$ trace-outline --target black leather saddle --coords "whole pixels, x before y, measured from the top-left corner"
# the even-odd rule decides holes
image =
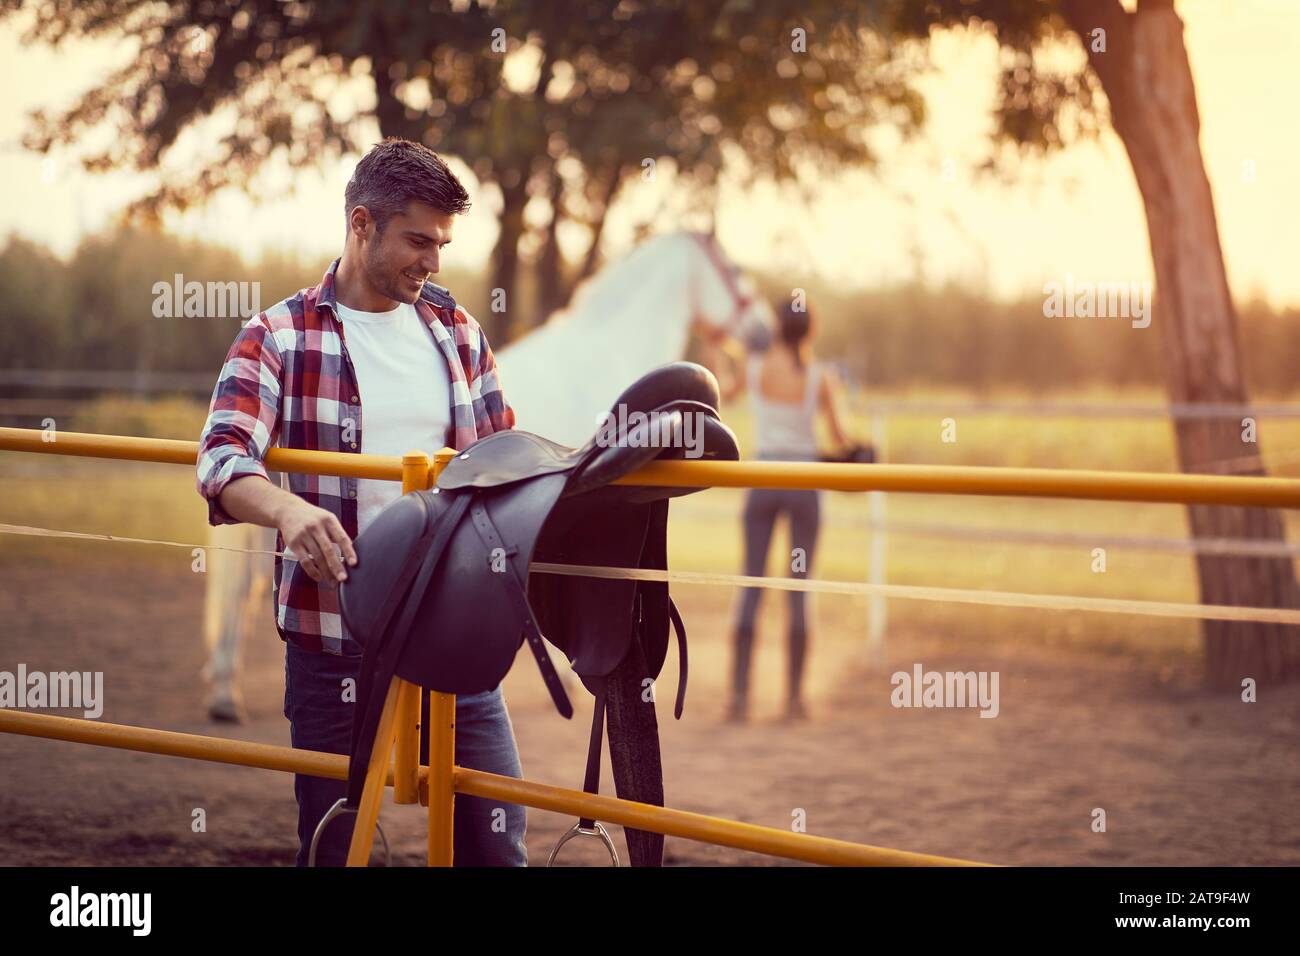
[[[680,669],[675,715],[681,716],[686,685],[685,629],[664,582],[587,577],[535,571],[537,563],[666,570],[668,499],[702,490],[610,484],[653,460],[692,458],[735,461],[739,456],[735,435],[717,418],[718,386],[712,374],[700,365],[680,361],[655,370],[634,383],[620,397],[593,439],[577,450],[516,429],[493,434],[464,449],[440,474],[434,489],[406,494],[386,508],[354,543],[358,561],[339,591],[345,626],[364,648],[354,724],[347,804],[357,807],[387,687],[394,675],[431,690],[464,695],[494,689],[512,665],[521,644],[527,643],[559,712],[571,718],[573,709],[542,641],[543,636],[563,651],[596,702],[584,789],[594,794],[598,787],[602,740],[608,719],[611,758],[618,796],[663,806],[662,775],[653,694],[648,690],[667,658],[670,625],[677,633]],[[662,835],[626,830],[632,865],[658,865],[662,859]],[[583,819],[560,842],[580,834],[600,836],[618,863],[609,835],[592,820]]]

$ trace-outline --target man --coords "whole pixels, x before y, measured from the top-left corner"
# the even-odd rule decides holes
[[[337,587],[357,558],[351,542],[401,490],[398,482],[287,473],[288,492],[268,481],[262,460],[269,446],[384,455],[465,447],[481,437],[514,426],[515,416],[503,394],[492,352],[481,328],[445,289],[426,280],[440,270],[441,250],[452,241],[453,217],[470,209],[467,191],[439,157],[420,144],[392,138],[374,147],[359,163],[344,193],[347,229],[344,249],[315,288],[304,289],[255,317],[236,337],[219,377],[200,442],[197,478],[212,524],[246,521],[278,529],[277,550],[291,549],[293,558],[276,558],[275,603],[278,630],[286,645],[285,709],[294,748],[348,753],[361,648],[341,624]],[[454,858],[458,865],[526,865],[524,808],[461,795],[455,813]],[[456,764],[517,777],[523,776],[506,704],[499,689],[457,698]],[[313,832],[325,812],[346,792],[346,782],[297,775],[299,865],[305,865]],[[354,817],[345,813],[329,823],[317,848],[318,866],[345,863]]]

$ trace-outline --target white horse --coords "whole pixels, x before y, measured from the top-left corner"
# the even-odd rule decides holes
[[[656,367],[683,358],[692,332],[714,342],[727,338],[751,341],[770,332],[774,315],[749,278],[728,258],[712,235],[683,232],[652,238],[578,287],[569,306],[552,315],[545,324],[496,354],[502,384],[519,428],[577,447],[593,435],[599,417],[629,383]],[[242,708],[238,688],[240,645],[251,615],[264,613],[271,578],[262,557],[212,549],[207,562],[205,638],[211,656],[205,672],[211,684],[210,715],[213,719],[238,720]],[[273,550],[275,530],[242,523],[210,528],[210,544],[233,548]]]

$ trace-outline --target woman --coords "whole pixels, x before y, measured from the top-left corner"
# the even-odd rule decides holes
[[[842,447],[851,444],[843,428],[842,389],[833,371],[812,360],[812,314],[787,304],[777,310],[779,324],[774,343],[762,353],[753,353],[737,368],[735,380],[726,397],[730,399],[748,384],[757,435],[757,456],[760,460],[815,461],[819,458],[814,427],[819,411],[824,413],[833,442]],[[791,550],[788,565],[791,576],[804,578],[811,568],[819,529],[821,491],[756,487],[748,491],[744,511],[745,575],[764,575],[774,524],[783,513],[789,516]],[[763,591],[760,587],[743,589],[735,622],[732,694],[727,719],[742,722],[748,717],[749,682],[756,615]],[[808,640],[804,591],[788,591],[789,611],[786,719],[804,719],[807,715],[801,691]]]

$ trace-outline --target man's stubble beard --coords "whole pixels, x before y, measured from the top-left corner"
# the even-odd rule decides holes
[[[414,304],[418,299],[422,289],[417,289],[411,299],[405,299],[406,292],[401,282],[400,269],[391,274],[387,270],[387,263],[379,253],[378,240],[369,247],[366,256],[366,270],[371,283],[377,292],[386,298],[408,304]]]

